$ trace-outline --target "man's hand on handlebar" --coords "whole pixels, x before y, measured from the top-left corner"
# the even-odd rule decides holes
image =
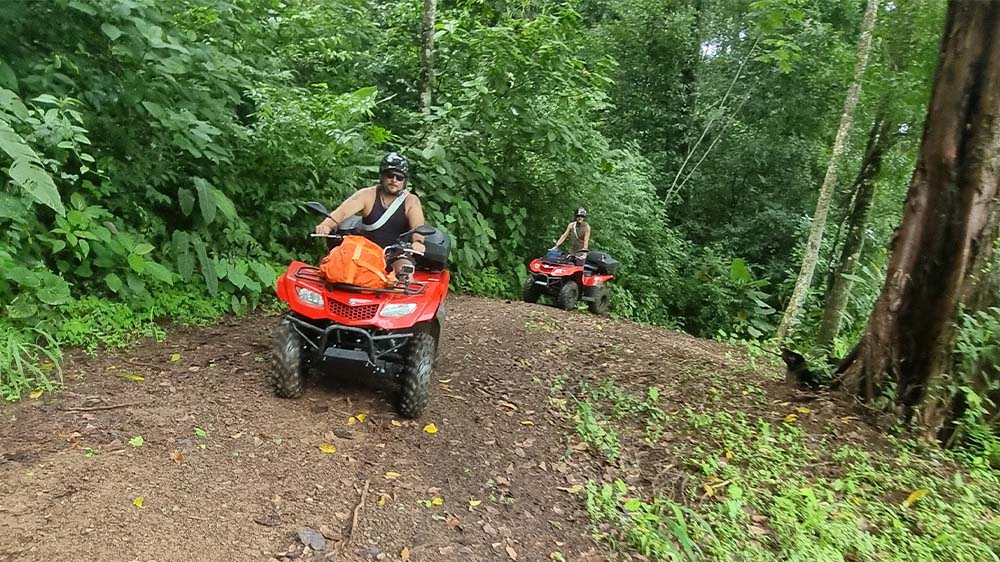
[[[320,235],[326,235],[330,233],[334,228],[335,224],[331,224],[331,221],[324,220],[324,221],[317,225],[314,230],[314,233]]]

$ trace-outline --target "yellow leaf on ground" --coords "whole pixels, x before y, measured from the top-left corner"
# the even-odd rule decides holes
[[[522,425],[529,426],[533,426],[534,424],[534,422],[530,420],[523,420],[520,422]]]
[[[731,460],[734,456],[734,454],[732,451],[728,450],[725,453],[725,457],[727,460]]]
[[[790,424],[795,422],[798,418],[795,414],[789,414],[784,418],[784,422]]]
[[[432,497],[431,503],[432,505],[437,506],[443,505],[444,501],[443,498],[438,497],[434,497],[433,499]]]
[[[123,374],[119,375],[121,378],[133,381],[145,381],[144,377],[128,373],[121,373]]]
[[[329,444],[323,444],[318,447],[320,451],[326,454],[332,454],[336,452],[336,446]]]
[[[41,397],[45,391],[41,390],[34,390],[36,391],[32,391],[29,395],[31,399],[37,399]]]
[[[400,473],[390,471],[385,473],[384,478],[388,480],[398,479],[401,475]]]
[[[360,413],[355,416],[355,417],[359,423],[363,423],[368,415],[365,413]]]
[[[448,379],[439,379],[439,382],[442,384],[446,384],[450,383],[452,379],[450,378]]]
[[[579,484],[575,484],[569,487],[557,487],[558,490],[564,491],[571,494],[578,494],[584,489],[583,485]]]
[[[357,419],[353,416],[352,416],[347,420],[347,424],[353,424],[357,423]]]
[[[177,353],[175,353],[171,355],[170,360],[172,362],[176,362],[180,360],[181,359],[181,355]]]
[[[500,405],[513,411],[518,411],[518,407],[512,403],[506,402],[501,402]]]
[[[811,412],[810,408],[804,407],[799,407],[796,409],[798,413],[805,414],[807,414]]]
[[[927,488],[918,488],[909,494],[909,495],[904,501],[902,505],[905,507],[910,507],[918,501],[922,499],[929,494],[930,490]]]
[[[439,431],[438,430],[434,423],[431,423],[424,426],[423,431],[429,434],[435,434]]]
[[[144,502],[144,498],[141,496],[134,498],[132,504],[138,508],[143,508]]]
[[[392,426],[397,427],[402,427],[402,423],[396,420],[391,420],[390,422]]]
[[[408,562],[410,559],[410,553],[407,547],[405,547],[401,550],[400,555],[400,557],[403,562]]]
[[[480,505],[482,503],[481,500],[474,500],[470,499],[469,502],[470,507],[476,507]]]

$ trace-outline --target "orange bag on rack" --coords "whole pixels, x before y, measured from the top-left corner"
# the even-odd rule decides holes
[[[332,249],[328,255],[321,260],[319,269],[328,282],[339,283],[370,288],[384,288],[394,285],[396,281],[394,272],[386,272],[386,264],[382,247],[362,236],[350,235],[343,238],[340,245]]]

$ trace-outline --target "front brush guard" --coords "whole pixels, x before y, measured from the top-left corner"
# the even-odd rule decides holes
[[[315,351],[321,357],[359,361],[365,361],[368,366],[377,367],[386,362],[386,356],[398,352],[415,333],[409,332],[400,332],[382,335],[374,335],[365,329],[333,323],[324,328],[294,316],[288,316],[292,326]],[[347,342],[354,346],[359,346],[363,349],[346,349],[340,346]],[[346,336],[356,336],[359,341],[344,342]]]

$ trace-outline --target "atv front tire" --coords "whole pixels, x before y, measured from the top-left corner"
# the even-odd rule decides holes
[[[579,288],[576,282],[570,281],[565,281],[559,291],[556,299],[556,303],[558,307],[564,310],[575,310],[579,296]]]
[[[588,302],[588,307],[591,313],[598,315],[603,315],[607,314],[610,308],[610,290],[605,287],[601,289],[599,293],[595,298],[595,300]]]
[[[541,291],[534,282],[534,278],[532,275],[528,275],[523,288],[522,295],[522,300],[527,303],[537,303],[542,293]]]
[[[419,417],[428,403],[432,370],[433,370],[435,354],[437,345],[435,340],[429,333],[417,333],[411,338],[404,356],[404,365],[402,375],[402,384],[397,405],[397,410],[401,416],[411,419]]]
[[[303,393],[304,388],[303,381],[306,368],[303,356],[305,342],[302,337],[293,327],[291,322],[286,318],[282,318],[277,328],[274,338],[274,352],[271,376],[271,384],[275,394],[283,398],[299,398]]]

